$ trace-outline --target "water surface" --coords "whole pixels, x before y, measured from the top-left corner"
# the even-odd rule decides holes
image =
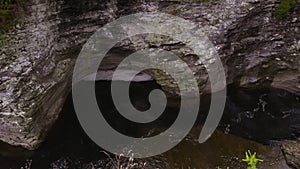
[[[213,169],[219,167],[223,168],[228,167],[236,169],[240,168],[245,169],[246,165],[242,161],[247,150],[257,153],[259,158],[265,161],[259,164],[259,168],[269,169],[283,169],[288,168],[279,147],[281,140],[289,139],[293,139],[299,136],[300,115],[300,111],[299,97],[283,91],[275,90],[249,90],[230,88],[225,112],[219,128],[208,141],[203,144],[197,142],[198,137],[209,106],[209,96],[203,96],[201,99],[201,105],[198,120],[190,134],[178,145],[171,150],[159,156],[143,159],[135,159],[133,163],[144,165],[144,168],[175,169]],[[0,159],[1,169],[15,168],[18,169],[26,165],[26,160],[31,160],[31,169],[62,168],[111,168],[113,161],[118,161],[126,163],[126,159],[116,159],[112,154],[110,157],[85,134],[77,120],[74,110],[71,96],[69,96],[60,115],[59,119],[49,134],[48,138],[38,150],[34,151],[28,151],[21,148],[12,147],[3,143],[0,144]],[[154,122],[144,125],[126,121],[116,110],[110,98],[109,90],[109,82],[96,82],[96,90],[99,106],[108,122],[118,131],[125,134],[136,137],[145,137],[155,135],[167,129],[176,120],[180,100],[172,98],[168,98],[168,106],[162,116]],[[133,104],[137,108],[141,110],[147,110],[150,105],[147,100],[148,93],[153,89],[160,87],[153,82],[145,82],[143,83],[133,83],[130,90]]]

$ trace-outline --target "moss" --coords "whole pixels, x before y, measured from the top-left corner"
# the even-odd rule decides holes
[[[207,83],[207,79],[202,78],[198,78],[197,81],[198,85],[201,86],[202,86]]]
[[[0,9],[10,9],[14,6],[15,2],[15,0],[0,0]]]
[[[296,6],[297,2],[297,0],[282,0],[280,4],[277,9],[276,8],[275,14],[278,19],[282,19],[288,16],[293,8]]]
[[[0,9],[0,47],[2,47],[6,45],[5,39],[8,37],[7,33],[15,24],[15,22],[12,16],[12,15],[9,10],[4,10]]]
[[[1,30],[5,29],[7,27],[11,26],[10,22],[13,20],[14,20],[13,14],[14,4],[15,6],[15,1],[11,0],[0,0],[0,26]]]
[[[13,13],[15,4],[16,3],[15,0],[0,0],[0,47],[2,47],[6,45],[5,40],[7,37],[7,32],[13,28],[15,24],[15,18]]]
[[[0,31],[0,48],[4,46],[5,46],[6,43],[5,40],[7,36],[6,32],[5,32],[1,30]]]

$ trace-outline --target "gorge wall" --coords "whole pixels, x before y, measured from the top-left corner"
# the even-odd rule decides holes
[[[13,145],[19,145],[29,149],[36,149],[45,137],[47,132],[55,122],[67,96],[70,92],[72,73],[76,58],[87,39],[98,29],[107,23],[125,15],[140,12],[162,12],[172,14],[194,22],[206,32],[218,51],[227,73],[227,85],[233,84],[239,87],[248,88],[276,88],[285,90],[300,96],[300,15],[296,12],[300,9],[299,2],[289,16],[281,20],[276,18],[274,14],[280,0],[219,0],[210,2],[166,0],[155,1],[137,0],[98,0],[29,0],[26,4],[25,12],[20,21],[10,33],[7,45],[0,49],[0,140]],[[98,74],[104,74],[97,80],[106,79],[106,73],[117,67],[119,61],[126,57],[126,52],[142,49],[148,47],[159,47],[173,52],[181,56],[183,60],[187,62],[197,77],[201,93],[208,93],[210,84],[204,66],[196,62],[195,55],[182,44],[162,36],[148,35],[129,39],[119,44],[105,61]],[[149,72],[149,79],[155,79],[167,93],[176,95],[176,86],[169,77],[160,72]]]

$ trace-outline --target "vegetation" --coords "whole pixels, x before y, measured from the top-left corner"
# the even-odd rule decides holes
[[[1,47],[5,45],[5,40],[7,36],[7,32],[15,25],[15,21],[13,13],[13,9],[15,5],[15,0],[0,0],[0,47]]]
[[[282,19],[288,16],[293,8],[296,6],[297,2],[297,0],[281,0],[281,2],[279,6],[276,10],[275,12],[276,16],[278,19]]]
[[[15,0],[0,0],[0,4],[3,5],[8,5],[16,3],[15,2]]]
[[[245,159],[242,159],[243,161],[247,163],[248,166],[247,169],[257,169],[257,163],[259,162],[263,162],[263,160],[257,158],[256,155],[256,151],[253,155],[250,151],[249,149],[245,154],[246,154],[246,155]],[[217,169],[222,169],[219,167],[217,167]],[[229,169],[229,167],[225,168],[228,169]]]
[[[259,162],[263,162],[263,160],[256,158],[256,152],[253,154],[252,155],[249,149],[248,152],[244,153],[246,154],[246,158],[242,160],[248,164],[248,168],[246,169],[257,169],[257,163]]]
[[[15,5],[15,1],[13,0],[0,0],[0,29],[1,31],[6,30],[14,26],[14,24],[13,9]]]

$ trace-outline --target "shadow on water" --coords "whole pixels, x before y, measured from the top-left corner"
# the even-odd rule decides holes
[[[295,139],[300,136],[300,96],[294,95],[282,90],[274,89],[249,90],[243,89],[229,88],[229,92],[225,112],[222,121],[222,125],[220,125],[223,129],[229,131],[234,134],[266,144],[272,144],[285,139]]]
[[[137,160],[136,162],[146,164],[144,168],[148,169],[157,168],[161,169],[170,168],[170,169],[181,168],[211,169],[219,166],[223,168],[227,167],[234,168],[247,168],[241,161],[244,156],[244,152],[249,149],[258,153],[258,156],[266,161],[258,167],[263,168],[281,169],[288,168],[278,145],[280,140],[289,139],[293,139],[299,137],[300,125],[300,108],[299,97],[286,92],[273,89],[271,90],[247,90],[230,87],[225,111],[219,128],[208,141],[203,144],[198,144],[197,139],[210,104],[210,99],[208,95],[201,98],[201,106],[198,120],[195,126],[191,132],[181,143],[171,150],[161,155],[150,158]],[[27,151],[23,149],[9,146],[3,143],[0,144],[0,160],[1,168],[20,168],[25,166],[26,160],[32,160],[31,168],[35,169],[54,168],[52,169],[65,168],[106,168],[110,160],[101,148],[91,141],[82,129],[78,121],[74,111],[71,94],[67,99],[59,118],[50,133],[47,139],[39,149],[33,152]],[[168,98],[168,105],[161,117],[151,123],[145,124],[134,123],[127,120],[118,113],[112,102],[110,92],[110,82],[104,81],[96,82],[96,93],[99,106],[102,111],[104,116],[111,126],[121,133],[134,137],[149,136],[153,136],[169,128],[175,120],[179,111],[180,99]],[[131,101],[136,108],[140,110],[147,110],[150,106],[147,99],[150,91],[154,89],[161,88],[154,82],[144,82],[142,83],[132,83],[130,90]]]

